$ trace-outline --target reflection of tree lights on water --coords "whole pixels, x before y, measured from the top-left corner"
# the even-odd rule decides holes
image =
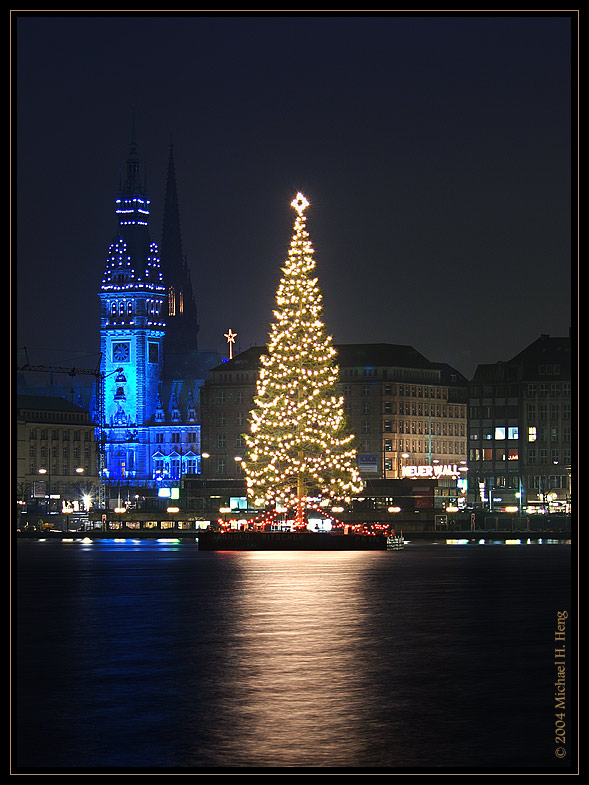
[[[333,552],[328,555],[286,551],[240,554],[247,559],[240,577],[241,602],[234,608],[232,645],[225,661],[231,672],[233,694],[226,697],[231,709],[232,734],[239,727],[238,739],[230,742],[238,745],[240,759],[276,760],[276,765],[292,765],[293,739],[297,739],[297,765],[317,761],[319,749],[320,765],[333,765],[338,756],[353,760],[365,745],[364,737],[374,720],[366,710],[374,683],[370,650],[366,650],[364,630],[367,597],[359,580],[368,555],[360,552]],[[222,747],[230,741],[218,739]]]

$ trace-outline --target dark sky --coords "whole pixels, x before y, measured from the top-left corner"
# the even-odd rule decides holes
[[[115,225],[114,200],[120,171],[128,154],[133,106],[139,154],[146,169],[152,205],[150,234],[159,244],[169,145],[174,144],[184,248],[195,284],[200,326],[200,349],[226,352],[228,328],[238,333],[238,350],[266,341],[276,290],[296,217],[289,203],[300,189],[309,200],[308,227],[314,247],[326,324],[336,343],[379,342],[410,344],[434,362],[448,362],[470,378],[478,364],[507,360],[542,334],[566,335],[571,324],[571,272],[576,276],[577,250],[570,218],[576,214],[576,88],[571,120],[571,76],[577,75],[576,16],[545,16],[358,15],[120,15],[13,15],[13,239],[15,346],[27,346],[37,362],[44,349],[71,359],[99,351],[99,286]]]

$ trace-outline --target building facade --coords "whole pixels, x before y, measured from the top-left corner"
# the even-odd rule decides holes
[[[45,511],[61,512],[63,508],[76,509],[85,504],[84,497],[95,497],[99,480],[97,466],[97,446],[95,440],[95,427],[89,416],[88,411],[62,398],[34,395],[19,395],[17,399],[16,418],[17,452],[16,493],[18,502],[24,506],[34,499],[36,509],[42,506]]]
[[[474,506],[493,511],[508,509],[525,512],[570,512],[572,454],[571,337],[553,337],[543,335],[509,361],[488,365],[479,365],[469,386],[469,501]]]

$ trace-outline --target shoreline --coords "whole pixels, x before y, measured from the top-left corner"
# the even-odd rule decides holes
[[[383,535],[336,534],[305,532],[256,532],[252,531],[222,532],[176,529],[141,530],[119,529],[106,532],[102,530],[79,531],[19,532],[16,536],[17,540],[87,541],[114,540],[168,541],[191,542],[198,545],[198,550],[387,550],[387,537]],[[461,531],[399,532],[396,536],[406,544],[413,542],[443,542],[447,541],[464,543],[491,542],[499,543],[553,541],[568,543],[572,541],[572,532],[560,531],[508,531],[476,530],[472,531]]]

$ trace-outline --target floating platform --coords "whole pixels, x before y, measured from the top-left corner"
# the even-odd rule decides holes
[[[387,550],[387,538],[382,535],[337,534],[305,532],[254,532],[245,531],[227,533],[205,532],[199,537],[199,550],[321,550]]]

